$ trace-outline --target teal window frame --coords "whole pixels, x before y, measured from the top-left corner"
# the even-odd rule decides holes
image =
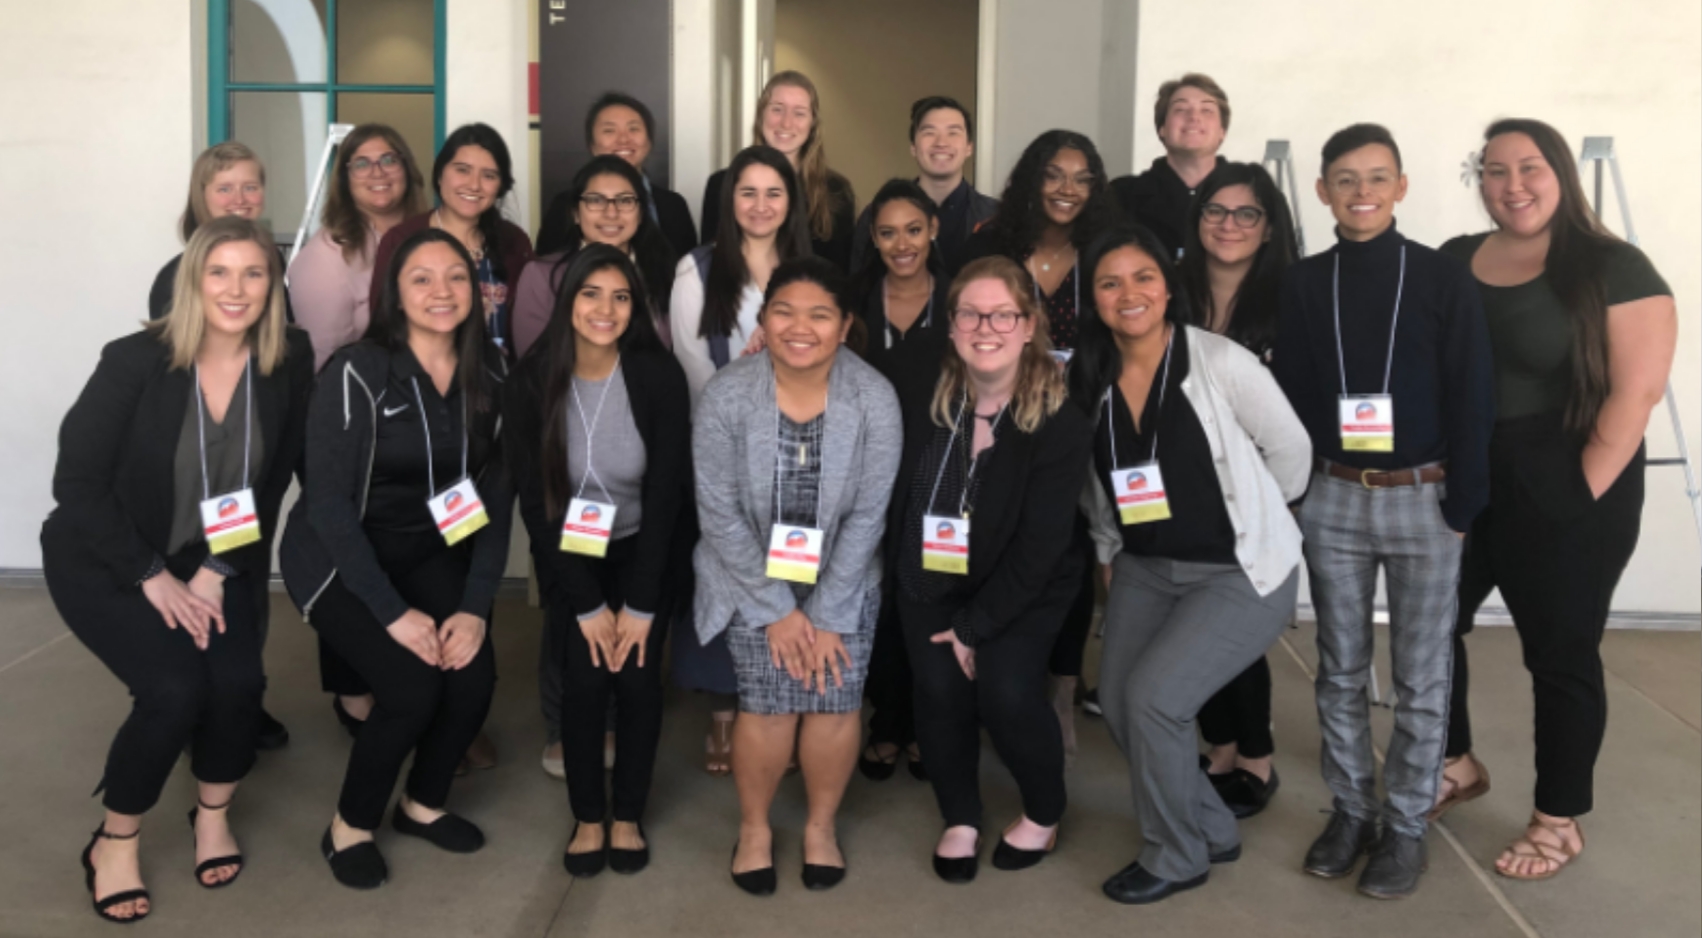
[[[207,121],[209,145],[229,139],[231,95],[239,92],[320,93],[325,95],[328,121],[336,123],[338,96],[342,93],[429,94],[433,96],[434,151],[441,147],[445,134],[446,14],[447,0],[433,0],[433,82],[429,84],[352,84],[339,82],[337,72],[337,9],[339,0],[326,0],[327,49],[326,80],[322,82],[294,83],[236,82],[230,80],[230,0],[208,0],[208,100]]]

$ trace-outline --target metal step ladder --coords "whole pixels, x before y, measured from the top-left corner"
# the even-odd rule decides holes
[[[351,132],[355,129],[355,125],[344,123],[333,123],[328,126],[328,133],[319,157],[316,174],[305,205],[302,219],[292,244],[286,264],[286,285],[288,281],[288,267],[299,254],[308,234],[312,229],[326,189],[328,172],[333,155]]]
[[[1291,144],[1288,140],[1267,140],[1262,166],[1271,174],[1279,192],[1287,198],[1295,230],[1299,256],[1303,258],[1307,254],[1298,201],[1300,194],[1297,184]]]

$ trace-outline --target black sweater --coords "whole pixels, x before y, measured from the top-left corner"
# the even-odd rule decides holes
[[[1488,447],[1494,421],[1493,371],[1487,328],[1477,288],[1464,264],[1404,237],[1392,228],[1368,242],[1339,241],[1332,249],[1299,261],[1287,270],[1281,290],[1278,333],[1271,364],[1273,373],[1309,433],[1317,456],[1355,469],[1399,469],[1446,461],[1448,468],[1444,517],[1453,530],[1463,532],[1488,501]],[[1338,361],[1332,292],[1336,260],[1340,259],[1341,344],[1348,393],[1357,395],[1382,393],[1403,247],[1407,260],[1389,386],[1395,412],[1393,453],[1342,450],[1337,400],[1344,391]]]

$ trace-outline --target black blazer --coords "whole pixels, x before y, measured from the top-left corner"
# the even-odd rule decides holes
[[[623,354],[620,367],[635,423],[646,450],[646,470],[642,488],[642,523],[637,535],[636,562],[628,569],[623,589],[626,604],[637,610],[656,613],[663,593],[689,563],[689,551],[696,538],[681,536],[688,526],[693,478],[691,463],[690,397],[684,373],[674,356],[658,348]],[[579,617],[607,604],[588,557],[560,550],[562,518],[547,511],[540,446],[543,439],[544,390],[551,357],[542,349],[526,358],[503,392],[503,415],[510,470],[546,604]]]
[[[651,182],[650,192],[656,211],[659,228],[677,256],[683,256],[698,245],[697,231],[686,200],[676,192]],[[551,200],[540,223],[535,245],[535,254],[540,256],[577,247],[580,241],[579,235],[574,229],[570,193],[563,191]]]
[[[855,194],[850,182],[840,174],[829,170],[827,184],[830,197],[834,203],[832,210],[833,227],[830,237],[824,241],[811,236],[812,253],[816,256],[831,260],[843,273],[855,273],[850,269],[856,226]],[[719,230],[721,194],[727,170],[720,170],[709,176],[703,197],[701,214],[701,242],[706,245],[715,241]]]
[[[1075,578],[1083,558],[1072,537],[1078,500],[1089,475],[1092,422],[1073,404],[1067,401],[1032,434],[1007,425],[980,471],[981,483],[970,532],[969,600],[953,614],[952,623],[960,639],[970,645],[994,639],[1030,608],[1057,578]],[[903,456],[889,508],[887,531],[888,576],[895,577],[912,482],[935,426],[929,414],[935,383],[919,380],[920,371],[910,370],[912,377],[897,384],[906,423]]]
[[[114,585],[137,583],[158,559],[167,558],[175,505],[175,456],[194,386],[191,370],[170,368],[170,350],[153,332],[143,330],[107,344],[94,373],[62,423],[52,487],[56,505],[41,529],[45,563],[97,564]],[[220,559],[244,574],[268,575],[280,503],[293,475],[301,467],[309,396],[313,383],[313,353],[307,333],[289,328],[286,358],[267,376],[254,369],[254,402],[263,440],[263,461],[255,470],[253,487],[263,540],[220,555]],[[197,566],[205,559],[207,546],[202,542],[185,549]]]

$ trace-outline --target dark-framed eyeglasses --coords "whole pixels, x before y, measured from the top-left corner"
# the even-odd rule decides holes
[[[994,333],[1008,334],[1014,331],[1021,320],[1027,318],[1027,314],[1016,310],[998,310],[988,313],[984,313],[968,308],[960,308],[953,311],[952,320],[955,327],[959,332],[968,333],[978,331],[984,322]]]
[[[1265,216],[1264,210],[1256,206],[1243,206],[1233,209],[1214,202],[1209,202],[1201,208],[1202,217],[1208,224],[1221,225],[1227,219],[1232,220],[1235,227],[1246,229],[1255,228]]]
[[[351,175],[364,177],[373,173],[375,169],[387,172],[396,168],[402,164],[399,156],[392,152],[386,152],[375,160],[364,157],[358,157],[350,161],[348,165]]]
[[[629,214],[636,211],[639,204],[638,196],[631,194],[623,194],[612,198],[596,193],[588,193],[580,197],[580,203],[588,210],[594,212],[608,211],[611,207],[618,214]]]

